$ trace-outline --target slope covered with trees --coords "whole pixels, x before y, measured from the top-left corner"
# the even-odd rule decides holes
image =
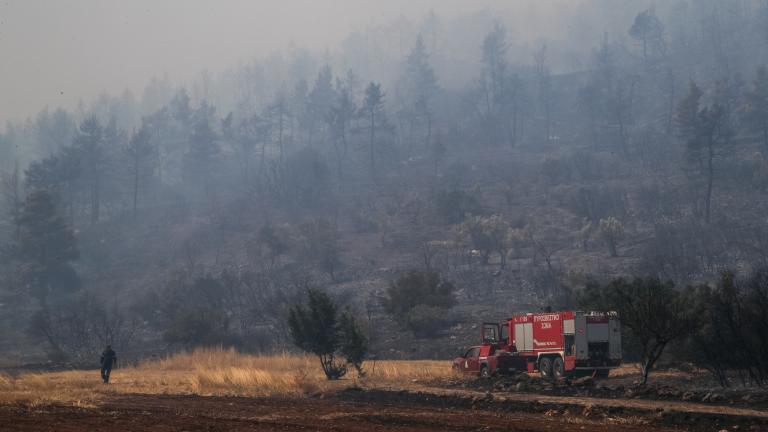
[[[759,1],[680,1],[630,11],[612,2],[587,2],[596,16],[571,18],[581,36],[530,43],[487,11],[445,22],[436,13],[398,29],[404,50],[395,54],[385,41],[395,30],[385,26],[351,34],[336,52],[320,56],[300,49],[258,60],[215,77],[180,88],[159,79],[149,83],[142,99],[105,96],[77,112],[44,109],[34,120],[8,124],[0,137],[2,208],[0,223],[3,357],[15,362],[79,358],[109,340],[129,357],[202,344],[235,345],[253,351],[290,347],[287,318],[309,289],[322,288],[341,306],[356,311],[373,355],[445,357],[456,345],[475,339],[475,323],[545,306],[574,306],[584,285],[621,276],[649,277],[681,286],[717,283],[726,268],[742,275],[767,264],[768,116],[768,6]],[[621,29],[605,33],[586,30],[590,22]],[[392,298],[403,293],[422,293],[412,299]]]

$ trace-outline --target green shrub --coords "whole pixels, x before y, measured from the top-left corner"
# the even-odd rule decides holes
[[[436,214],[443,222],[452,224],[462,222],[467,214],[478,213],[480,209],[479,202],[475,197],[464,191],[459,189],[453,189],[440,191],[436,193],[434,199]]]
[[[187,347],[199,346],[222,345],[232,345],[236,342],[232,336],[228,333],[229,325],[229,319],[220,311],[209,308],[196,308],[182,311],[175,315],[168,329],[164,332],[163,337],[166,342],[174,344],[180,344]]]
[[[288,323],[291,336],[295,345],[303,351],[316,355],[319,359],[324,372],[328,379],[338,379],[346,375],[348,363],[352,365],[362,374],[362,364],[367,354],[367,339],[362,333],[350,311],[346,310],[339,317],[337,304],[325,293],[316,289],[308,289],[308,305],[296,305],[290,309]],[[342,357],[346,361],[339,361],[337,357]]]
[[[600,232],[608,248],[611,257],[617,257],[617,243],[620,241],[624,234],[624,228],[620,221],[611,216],[600,220],[599,225]]]
[[[446,318],[446,309],[433,306],[421,305],[417,305],[405,315],[405,325],[418,337],[426,337],[438,334],[444,329],[448,322]]]
[[[438,273],[432,272],[422,272],[412,271],[400,277],[388,287],[384,304],[386,310],[402,324],[419,336],[427,336],[436,334],[443,326],[445,313],[457,303],[454,294],[454,286],[449,282],[441,281]],[[435,324],[428,323],[430,318],[435,318]]]

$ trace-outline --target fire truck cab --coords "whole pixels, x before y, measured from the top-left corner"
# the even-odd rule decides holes
[[[470,347],[464,354],[454,359],[453,365],[453,369],[459,372],[487,377],[494,373],[513,373],[519,370],[520,365],[519,360],[508,352],[503,350],[496,344],[484,344],[482,345]]]
[[[477,370],[473,361],[466,360],[467,367],[464,371],[488,375],[492,374],[519,371],[538,372],[546,379],[556,379],[582,371],[602,377],[608,376],[610,369],[618,367],[622,361],[621,342],[621,330],[618,315],[614,312],[596,312],[563,311],[559,312],[530,313],[515,315],[500,323],[484,323],[482,327],[482,345],[470,349],[465,355],[474,354],[477,347]]]

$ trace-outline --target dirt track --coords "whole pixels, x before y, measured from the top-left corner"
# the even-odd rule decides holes
[[[662,400],[636,399],[615,399],[580,396],[547,395],[543,394],[525,393],[492,392],[497,401],[508,401],[512,402],[535,401],[541,404],[579,406],[585,407],[590,406],[597,406],[607,408],[620,408],[652,412],[664,410],[668,412],[689,413],[693,415],[706,415],[730,417],[753,417],[768,422],[768,410],[757,409],[733,406]],[[471,391],[453,389],[449,390],[433,387],[424,387],[424,391],[439,395],[441,394],[462,395],[470,397],[479,395],[477,391]]]
[[[325,398],[296,399],[129,395],[112,396],[96,408],[81,408],[57,406],[37,407],[10,406],[0,407],[0,431],[228,431],[467,431],[471,430],[504,431],[640,431],[653,427],[656,431],[673,430],[689,430],[687,426],[680,428],[673,427],[675,423],[664,425],[654,416],[644,417],[635,412],[590,415],[577,410],[569,415],[569,407],[530,402],[501,405],[493,401],[410,393],[354,391]],[[715,424],[708,424],[698,430],[711,430]]]

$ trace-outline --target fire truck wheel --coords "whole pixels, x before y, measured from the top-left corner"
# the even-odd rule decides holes
[[[538,367],[542,378],[547,379],[551,379],[552,373],[552,362],[550,358],[546,357],[540,358]]]
[[[562,358],[558,356],[559,357],[555,358],[552,364],[552,377],[555,379],[559,379],[563,378],[565,374],[564,365]]]
[[[491,374],[491,373],[488,367],[484,365],[482,365],[480,371],[480,377],[485,378],[490,378]]]

